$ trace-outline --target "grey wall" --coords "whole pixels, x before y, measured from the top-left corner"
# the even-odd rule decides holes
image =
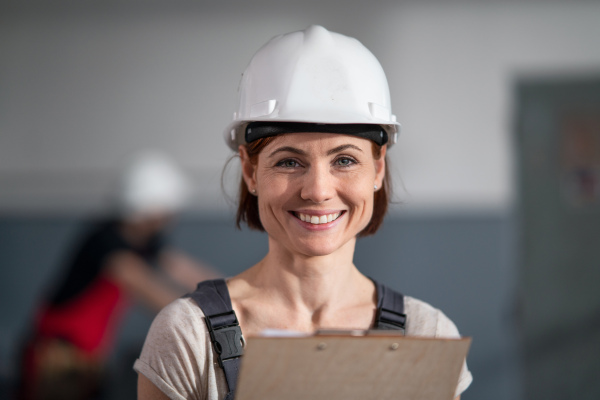
[[[514,224],[510,215],[484,214],[474,215],[396,217],[388,219],[376,236],[359,240],[354,263],[365,273],[409,295],[422,299],[443,310],[458,326],[462,334],[474,337],[468,362],[475,378],[473,386],[464,394],[463,399],[518,399],[520,389],[513,309],[515,246]],[[37,300],[50,283],[60,276],[60,263],[67,254],[69,246],[84,226],[85,221],[72,217],[5,217],[0,217],[0,351],[0,373],[5,385],[11,384],[15,372],[16,350],[32,316]],[[228,275],[237,273],[261,259],[267,250],[266,237],[260,233],[235,230],[231,219],[189,215],[180,220],[172,231],[172,242],[192,255],[217,267]],[[119,344],[113,358],[113,398],[127,398],[135,389],[135,374],[130,368],[145,336],[151,316],[137,307],[121,329]]]

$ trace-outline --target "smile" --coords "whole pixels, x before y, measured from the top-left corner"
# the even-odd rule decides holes
[[[338,212],[330,214],[320,215],[313,215],[295,212],[293,214],[299,219],[304,222],[307,222],[315,225],[324,224],[334,221],[344,212]]]

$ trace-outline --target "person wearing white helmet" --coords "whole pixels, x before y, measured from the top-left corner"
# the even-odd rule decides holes
[[[116,216],[95,221],[75,247],[59,283],[38,310],[33,331],[25,349],[22,376],[18,395],[20,399],[89,399],[102,390],[105,363],[112,350],[114,338],[127,304],[132,300],[138,300],[156,312],[188,290],[194,289],[195,282],[219,276],[211,268],[194,261],[166,245],[165,230],[173,216],[181,210],[188,196],[188,185],[182,171],[162,152],[145,150],[131,156],[120,177],[115,196]],[[159,272],[158,267],[167,273]]]
[[[153,214],[171,214],[176,213],[183,208],[189,195],[189,184],[186,177],[173,161],[162,152],[154,150],[145,150],[137,152],[129,157],[121,175],[116,190],[116,197],[115,202],[118,208],[118,213],[126,219],[134,219]]]
[[[410,336],[459,337],[458,329],[441,311],[420,300],[402,295],[362,274],[352,261],[357,238],[375,234],[384,219],[391,193],[386,157],[387,150],[396,142],[400,127],[391,111],[389,91],[385,75],[377,59],[357,40],[314,25],[304,30],[274,37],[257,52],[244,72],[239,90],[239,104],[232,123],[224,130],[225,142],[240,156],[242,173],[237,216],[238,227],[243,223],[268,235],[269,251],[262,260],[231,279],[202,282],[188,297],[176,300],[157,315],[148,334],[143,350],[134,367],[138,374],[138,399],[233,399],[242,349],[243,335],[256,335],[267,329],[283,329],[309,333],[322,329],[398,329]],[[457,399],[470,384],[472,378],[465,361],[455,392]]]

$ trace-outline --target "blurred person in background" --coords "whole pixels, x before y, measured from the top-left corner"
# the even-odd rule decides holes
[[[174,217],[183,207],[188,196],[188,188],[185,176],[166,155],[155,151],[145,151],[132,155],[120,178],[117,196],[118,211],[115,216],[95,221],[77,243],[67,264],[64,275],[52,294],[45,299],[36,313],[33,330],[23,352],[20,383],[17,395],[18,399],[91,399],[101,397],[107,359],[113,349],[117,329],[131,299],[141,302],[153,311],[157,311],[187,291],[193,290],[197,282],[219,276],[212,268],[194,261],[182,253],[168,247],[165,241],[165,231]]]

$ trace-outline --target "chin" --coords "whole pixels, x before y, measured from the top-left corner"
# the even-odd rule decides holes
[[[321,241],[317,241],[316,243],[304,243],[296,246],[297,251],[300,253],[310,257],[315,257],[326,256],[334,253],[344,247],[344,244],[334,243],[329,243]]]
[[[327,256],[335,252],[336,251],[326,250],[313,250],[311,251],[304,251],[303,254],[308,257],[322,257]]]

